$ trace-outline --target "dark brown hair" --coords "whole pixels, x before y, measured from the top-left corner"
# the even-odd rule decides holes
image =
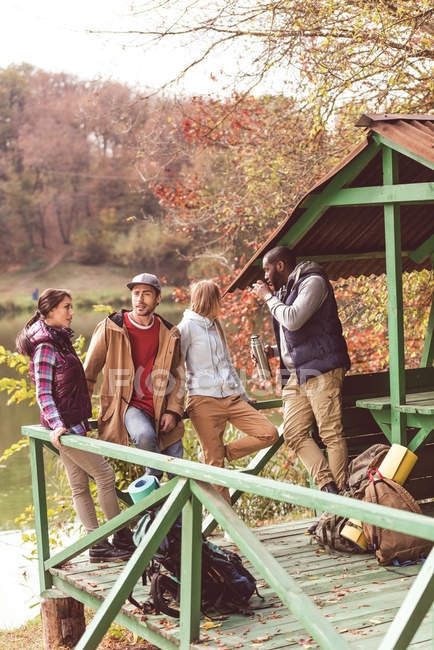
[[[71,295],[69,291],[62,289],[47,288],[39,297],[37,308],[33,316],[28,320],[23,328],[18,334],[16,338],[16,347],[19,353],[31,356],[33,352],[33,348],[28,338],[28,330],[32,324],[41,319],[45,318],[51,310],[58,306],[63,299],[67,297],[71,299]]]
[[[296,256],[294,251],[290,249],[286,246],[278,246],[273,248],[266,253],[263,257],[271,264],[275,264],[280,261],[284,262],[291,270],[296,266]]]

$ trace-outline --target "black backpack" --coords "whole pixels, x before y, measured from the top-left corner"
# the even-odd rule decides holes
[[[227,551],[203,538],[202,547],[201,608],[204,613],[213,608],[222,613],[235,612],[249,614],[248,601],[256,590],[256,581],[252,574],[244,567],[241,559],[236,553]],[[146,569],[142,577],[143,585],[150,581],[150,599],[141,605],[130,594],[129,601],[146,612],[154,611],[178,618],[179,614],[180,586],[181,542],[181,518],[179,517],[160,546],[151,563]],[[140,542],[155,516],[155,512],[151,510],[146,512],[139,522],[133,536],[136,546]]]

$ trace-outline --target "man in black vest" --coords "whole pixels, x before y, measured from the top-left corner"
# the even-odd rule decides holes
[[[350,365],[346,342],[343,336],[333,289],[322,266],[314,262],[302,262],[297,265],[293,251],[283,245],[268,251],[263,260],[266,283],[259,281],[252,286],[254,294],[266,303],[272,315],[277,347],[265,346],[268,357],[279,356],[280,362],[284,416],[284,437],[286,442],[297,454],[311,475],[316,485],[322,490],[336,494],[345,486],[348,462],[346,442],[343,437],[341,391],[344,376]],[[316,420],[319,435],[327,449],[329,465],[318,446],[308,433]]]

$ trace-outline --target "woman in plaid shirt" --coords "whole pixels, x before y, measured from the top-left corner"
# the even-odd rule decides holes
[[[82,365],[74,349],[71,341],[73,333],[70,327],[73,315],[72,298],[66,290],[47,289],[40,296],[36,313],[27,323],[16,339],[18,352],[30,356],[30,375],[36,387],[36,395],[41,414],[41,423],[50,430],[51,443],[58,449],[66,470],[78,516],[88,533],[98,528],[98,523],[95,508],[89,487],[89,476],[93,477],[97,486],[99,502],[106,517],[110,519],[120,512],[115,490],[115,472],[103,456],[61,445],[61,435],[69,433],[85,435],[90,428],[87,418],[91,416],[91,405]],[[134,549],[130,530],[126,528],[115,533],[111,544],[106,540],[102,540],[89,549],[90,562],[98,562],[129,558]]]

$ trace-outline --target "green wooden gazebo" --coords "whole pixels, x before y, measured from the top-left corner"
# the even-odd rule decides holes
[[[432,367],[434,348],[433,334],[434,311],[431,307],[421,364],[423,369],[411,383],[410,390],[406,392],[406,375],[404,358],[404,332],[402,286],[402,272],[433,267],[434,256],[434,116],[426,115],[364,114],[356,125],[366,128],[365,138],[347,157],[306,195],[276,229],[245,266],[228,290],[243,289],[263,276],[261,263],[265,252],[278,245],[286,245],[295,251],[298,260],[311,259],[322,263],[331,279],[386,273],[388,285],[388,322],[390,359],[389,388],[371,398],[358,400],[357,406],[368,408],[390,442],[406,445],[414,451],[429,440],[434,430],[434,376]]]

